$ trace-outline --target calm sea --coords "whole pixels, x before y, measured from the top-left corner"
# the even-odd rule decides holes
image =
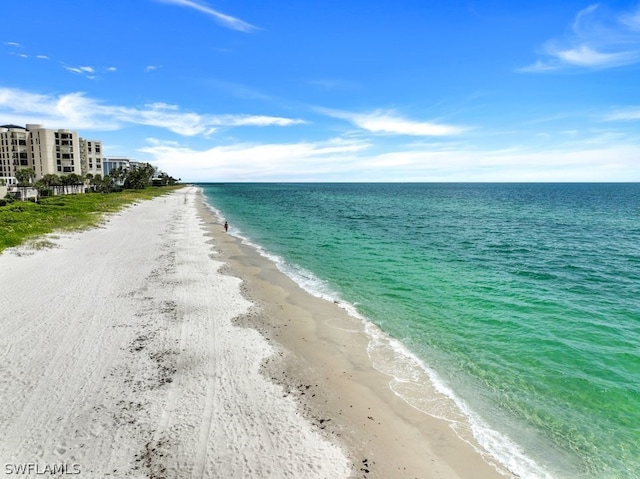
[[[522,477],[587,478],[640,478],[640,184],[201,184],[208,201],[231,224],[231,231],[252,243],[276,261],[280,268],[311,292],[340,301],[369,325],[370,353],[377,367],[397,378],[390,386],[410,403],[430,414],[447,418],[462,435],[470,433],[500,461]],[[429,401],[433,386],[450,401]]]

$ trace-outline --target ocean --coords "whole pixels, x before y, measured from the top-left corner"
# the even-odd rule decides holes
[[[309,292],[339,302],[366,323],[371,337],[370,354],[376,367],[396,378],[389,386],[409,403],[428,414],[449,419],[460,435],[470,434],[502,463],[522,478],[640,478],[640,184],[200,184],[208,202],[230,225],[230,231],[256,246]],[[434,387],[445,400],[432,400]]]

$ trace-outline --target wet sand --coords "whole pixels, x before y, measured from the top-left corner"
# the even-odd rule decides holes
[[[243,280],[242,289],[245,296],[253,305],[249,312],[236,319],[235,323],[259,330],[278,349],[278,354],[266,360],[262,368],[264,374],[279,384],[299,402],[302,414],[334,441],[344,447],[352,460],[353,477],[384,478],[505,478],[479,454],[478,445],[461,440],[446,421],[431,417],[412,407],[393,393],[389,386],[391,377],[375,370],[367,352],[369,338],[365,333],[362,321],[350,315],[339,305],[309,294],[279,270],[273,262],[258,253],[255,248],[224,232],[221,222],[204,207],[199,212],[208,224],[213,243],[221,261],[227,264],[226,272]]]

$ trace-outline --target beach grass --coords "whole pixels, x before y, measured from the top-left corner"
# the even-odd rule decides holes
[[[125,190],[120,192],[106,193],[91,193],[68,195],[63,195],[41,198],[38,203],[27,201],[17,201],[0,207],[0,252],[9,247],[20,245],[28,241],[42,248],[47,242],[38,237],[57,231],[75,231],[98,226],[103,219],[105,214],[115,212],[132,203],[153,198],[170,192],[183,186],[150,187],[139,190]]]

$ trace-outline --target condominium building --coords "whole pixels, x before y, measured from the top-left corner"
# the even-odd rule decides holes
[[[77,132],[65,129],[49,129],[37,124],[27,124],[26,128],[15,125],[8,125],[0,126],[0,176],[4,183],[11,184],[15,183],[15,172],[20,169],[31,168],[35,171],[37,180],[48,174],[63,175],[73,174],[84,175],[88,173],[97,174],[102,174],[102,143],[97,140],[87,140],[80,138]]]
[[[80,137],[80,151],[81,169],[83,175],[90,174],[95,175],[97,174],[104,175],[103,168],[102,144],[101,141],[95,140],[88,140]]]
[[[78,175],[82,174],[81,166],[80,143],[80,139],[77,132],[69,130],[63,129],[54,130],[45,128],[41,125],[31,124],[27,124],[26,128],[29,133],[31,142],[32,167],[34,168],[37,179],[47,174],[64,175],[73,173]]]
[[[125,157],[111,157],[103,159],[103,176],[110,175],[113,170],[120,168],[124,171],[128,171],[131,167],[132,160]]]
[[[15,169],[26,168],[30,166],[29,135],[25,128],[15,125],[5,125],[0,127],[0,178],[2,182],[9,185],[15,183]]]

